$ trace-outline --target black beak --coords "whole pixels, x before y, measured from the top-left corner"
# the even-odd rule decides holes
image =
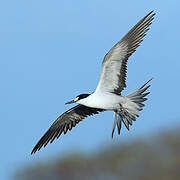
[[[66,104],[71,104],[76,102],[73,100],[65,103]]]

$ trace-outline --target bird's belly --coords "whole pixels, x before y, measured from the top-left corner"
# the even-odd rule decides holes
[[[104,109],[109,110],[113,110],[118,109],[120,108],[120,104],[122,101],[123,100],[122,97],[114,94],[109,93],[106,93],[102,94],[93,94],[89,96],[88,97],[85,102],[79,103],[89,107],[96,108]]]

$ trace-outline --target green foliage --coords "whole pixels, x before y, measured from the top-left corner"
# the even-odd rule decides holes
[[[20,170],[16,175],[14,179],[21,180],[62,180],[120,180],[118,179],[127,180],[159,180],[160,178],[164,180],[180,180],[180,169],[179,171],[180,163],[180,130],[168,132],[166,133],[162,133],[149,139],[139,140],[134,141],[131,143],[126,143],[118,145],[112,145],[105,148],[97,153],[90,156],[85,154],[79,153],[70,154],[63,158],[55,161],[51,163],[47,162]]]

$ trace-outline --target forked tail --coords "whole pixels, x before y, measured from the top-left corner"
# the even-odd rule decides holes
[[[145,105],[142,103],[148,99],[144,97],[151,93],[146,91],[150,86],[151,85],[146,86],[152,79],[152,78],[149,80],[142,86],[138,89],[128,95],[123,97],[125,99],[123,104],[120,104],[121,106],[120,110],[114,112],[114,121],[112,131],[112,139],[113,137],[114,131],[117,124],[118,134],[120,134],[121,126],[121,122],[123,122],[126,128],[129,130],[129,125],[132,125],[132,122],[135,121],[136,121],[136,117],[139,117],[139,111],[141,111]]]

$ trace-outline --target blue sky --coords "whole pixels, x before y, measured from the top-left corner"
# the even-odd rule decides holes
[[[8,0],[0,2],[0,79],[1,84],[0,97],[1,101],[0,105],[1,123],[0,129],[1,141],[1,150],[0,179],[11,179],[11,175],[20,167],[46,159],[50,159],[59,153],[63,157],[65,153],[77,149],[89,152],[92,152],[109,143],[119,143],[126,140],[133,140],[134,138],[152,135],[171,127],[175,127],[180,125],[179,100],[180,87],[179,83],[180,71],[179,46],[180,38],[179,34],[180,30],[180,4],[178,0],[150,1],[122,1],[116,0],[112,1],[100,0],[82,1],[64,0],[44,1],[40,0],[22,1],[23,0],[11,1]],[[124,34],[151,10],[155,10],[157,14],[151,28],[142,44],[128,61],[127,88],[124,92],[124,94],[128,93],[142,85],[148,78],[155,77],[152,82],[151,93],[145,107],[137,121],[131,128],[129,132],[123,128],[120,136],[116,135],[112,142],[111,138],[112,118],[112,112],[106,112],[96,116],[86,119],[70,132],[66,136],[62,135],[59,139],[36,154],[31,157],[30,153],[34,145],[57,117],[57,116],[72,106],[65,106],[64,103],[73,98],[78,94],[91,92],[95,89],[99,76],[101,64],[103,57],[114,44],[121,39]]]

